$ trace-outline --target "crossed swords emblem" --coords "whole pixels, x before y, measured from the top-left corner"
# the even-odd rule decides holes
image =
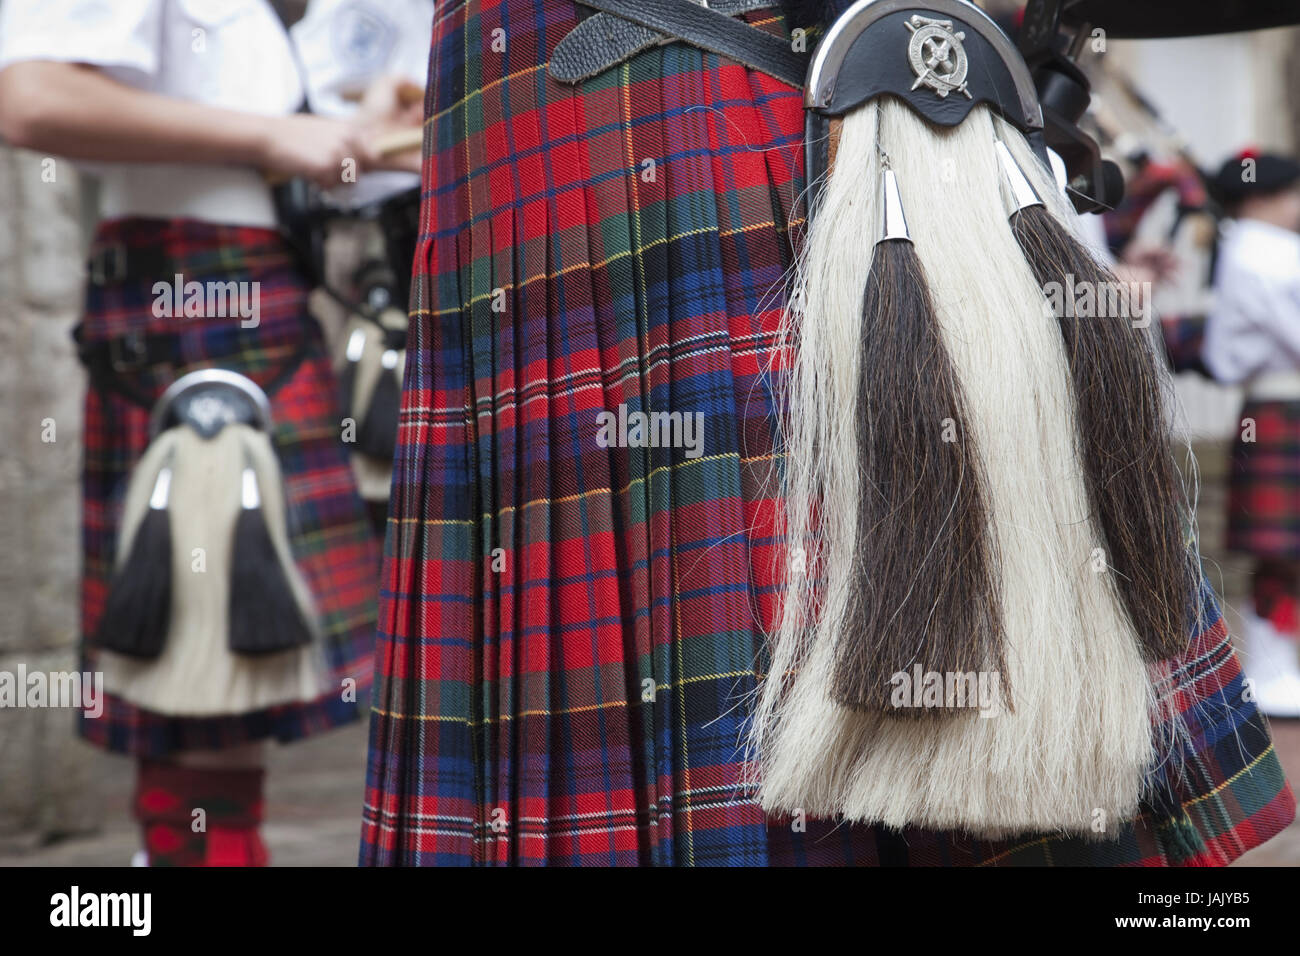
[[[910,89],[914,90],[923,85],[933,90],[941,97],[945,97],[955,90],[965,95],[967,99],[973,98],[966,85],[967,57],[961,41],[965,39],[965,32],[952,32],[953,22],[925,18],[915,15],[904,22],[911,35],[908,48],[909,62],[917,78]]]

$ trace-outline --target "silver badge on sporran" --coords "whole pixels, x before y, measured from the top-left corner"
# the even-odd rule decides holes
[[[911,35],[908,50],[909,63],[917,78],[912,86],[913,90],[925,85],[942,98],[954,91],[964,94],[969,99],[973,98],[966,87],[968,60],[961,41],[965,39],[965,32],[953,32],[953,21],[932,19],[913,15],[905,24]]]

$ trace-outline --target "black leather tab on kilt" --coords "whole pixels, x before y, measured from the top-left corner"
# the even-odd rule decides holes
[[[87,263],[88,281],[93,286],[109,286],[139,279],[169,277],[179,271],[186,271],[175,267],[172,259],[155,246],[129,247],[119,243],[109,243],[92,249]]]
[[[116,393],[145,408],[151,408],[152,402],[148,395],[133,385],[132,376],[136,373],[159,366],[178,366],[182,361],[180,336],[175,334],[160,334],[132,333],[106,340],[90,341],[86,339],[82,326],[78,325],[72,332],[78,355],[88,374],[92,387]]]
[[[579,0],[582,4],[705,50],[727,57],[797,88],[803,87],[808,61],[806,56],[795,51],[789,42],[689,0]],[[580,73],[585,72],[585,66],[573,66]]]
[[[90,341],[85,338],[83,329],[79,324],[72,333],[79,358],[87,371],[91,386],[101,391],[116,393],[148,411],[154,407],[154,399],[148,391],[135,387],[135,374],[161,367],[179,368],[186,364],[180,335],[172,333],[154,334],[138,332],[103,340]],[[300,342],[263,387],[268,397],[292,377],[306,357],[312,343],[315,320],[303,314],[303,334]]]
[[[560,83],[575,84],[594,77],[622,63],[641,52],[671,41],[672,37],[609,13],[597,12],[579,22],[555,47],[548,65],[548,73]],[[780,0],[708,0],[708,9],[734,18],[742,13],[774,6]]]

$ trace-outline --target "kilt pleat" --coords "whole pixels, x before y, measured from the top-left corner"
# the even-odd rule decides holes
[[[1232,451],[1229,479],[1227,547],[1262,558],[1300,560],[1300,401],[1271,401],[1247,400],[1238,417],[1240,427]]]
[[[789,230],[799,227],[803,112],[800,91],[681,43],[655,48],[576,88],[561,87],[544,72],[550,51],[578,20],[572,0],[468,0],[435,13],[421,220],[397,458],[385,552],[360,862],[373,865],[785,865],[1171,862],[1156,821],[1141,819],[1108,844],[1038,834],[992,845],[952,834],[766,819],[746,789],[743,739],[778,598],[774,570],[785,555],[774,529],[780,464],[770,385],[782,282],[791,262]],[[1197,730],[1188,747],[1199,773],[1171,783],[1206,842],[1201,862],[1224,862],[1285,826],[1294,808],[1262,721],[1239,696],[1240,672],[1208,589],[1208,622],[1182,663],[1179,703]],[[700,415],[700,447],[604,443],[599,416],[620,411]],[[780,17],[760,10],[749,22],[779,34]]]
[[[333,371],[318,325],[306,314],[308,290],[275,232],[186,221],[128,219],[102,224],[95,243],[157,252],[188,280],[258,282],[258,325],[242,329],[240,317],[167,317],[154,314],[154,280],[171,281],[171,275],[91,287],[82,334],[88,343],[136,333],[180,335],[180,365],[130,373],[130,385],[152,402],[179,375],[202,367],[219,367],[248,376],[270,392],[274,444],[284,476],[291,546],[320,616],[330,689],[315,701],[219,717],[181,718],[149,712],[109,694],[101,717],[80,717],[81,735],[101,748],[155,759],[177,750],[221,748],[266,738],[289,741],[357,719],[371,685],[378,553],[341,444]],[[94,384],[87,390],[83,479],[82,633],[93,634],[103,611],[114,564],[121,511],[130,471],[149,443],[149,408]],[[301,363],[281,384],[276,381],[303,347],[307,343]],[[85,667],[94,670],[95,650],[83,647]]]

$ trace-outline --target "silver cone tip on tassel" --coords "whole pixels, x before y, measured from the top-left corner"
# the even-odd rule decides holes
[[[882,193],[883,221],[882,232],[877,242],[900,240],[911,241],[895,173],[889,169],[883,169],[882,174]]]
[[[153,510],[165,510],[167,507],[172,476],[172,470],[170,466],[164,466],[158,473],[149,502],[149,508]]]
[[[1032,206],[1043,205],[1043,202],[1006,145],[1002,140],[995,140],[995,146],[1008,188],[1011,202],[1010,215]]]
[[[358,362],[361,358],[363,354],[366,340],[365,332],[359,328],[355,328],[352,332],[347,343],[345,355],[348,362]]]
[[[245,466],[242,472],[241,505],[244,510],[253,510],[259,508],[261,503],[256,474],[252,467]]]

